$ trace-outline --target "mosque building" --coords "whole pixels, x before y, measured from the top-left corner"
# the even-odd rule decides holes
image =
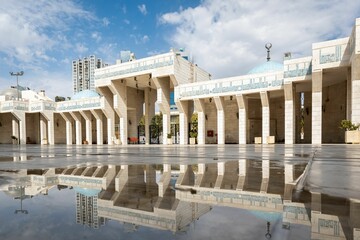
[[[211,79],[211,74],[189,61],[184,51],[171,50],[167,53],[126,62],[120,61],[116,64],[95,70],[95,89],[78,92],[69,101],[55,102],[45,96],[44,92],[36,93],[30,90],[11,88],[0,92],[0,143],[11,143],[14,139],[21,144],[33,143],[40,144],[123,144],[138,142],[148,144],[153,143],[154,138],[158,139],[157,143],[167,144],[172,143],[189,144],[189,136],[194,127],[192,122],[193,114],[197,114],[196,130],[197,144],[244,144],[259,143],[263,144],[280,143],[290,144],[303,143],[317,144],[346,142],[344,131],[338,127],[342,119],[347,119],[360,124],[360,18],[358,18],[349,37],[312,44],[312,56],[291,59],[291,54],[286,53],[282,63],[273,62],[269,55],[266,61],[244,75],[220,79]],[[156,113],[156,104],[161,112],[161,124],[157,124],[158,130],[154,131],[153,119]],[[267,43],[266,48],[270,51],[272,45]]]

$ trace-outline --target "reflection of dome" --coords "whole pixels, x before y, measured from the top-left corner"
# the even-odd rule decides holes
[[[81,91],[73,95],[72,100],[77,100],[87,98],[99,97],[100,96],[96,91],[90,90],[85,90]]]
[[[98,193],[101,191],[97,189],[90,189],[84,188],[74,187],[74,189],[76,192],[89,197],[94,196],[98,196]]]
[[[271,72],[283,71],[283,64],[276,62],[270,61],[268,61],[260,65],[255,67],[248,72],[248,74],[268,73]]]
[[[272,222],[276,221],[282,217],[282,213],[276,212],[270,212],[255,210],[249,210],[250,213],[256,217],[260,219],[266,220],[268,222]]]
[[[3,89],[0,93],[0,96],[8,96],[9,99],[14,98],[15,100],[18,96],[18,92],[16,88],[9,88],[4,90]],[[21,89],[19,89],[19,96],[21,99]]]

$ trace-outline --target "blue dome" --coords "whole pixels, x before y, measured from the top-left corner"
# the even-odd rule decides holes
[[[270,61],[268,61],[250,70],[248,73],[249,74],[267,73],[272,72],[283,71],[284,67],[283,64],[276,62]]]
[[[81,91],[73,95],[72,100],[77,100],[87,98],[99,97],[100,96],[96,91],[90,90],[85,90]]]

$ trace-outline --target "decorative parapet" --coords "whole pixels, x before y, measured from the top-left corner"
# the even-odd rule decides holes
[[[6,101],[1,103],[0,112],[4,112],[19,111],[29,111],[29,104],[28,102],[16,101]]]
[[[346,66],[349,65],[350,55],[351,57],[349,38],[344,38],[323,42],[313,44],[313,69],[320,69],[332,67]]]
[[[312,60],[311,56],[306,58],[294,59],[284,61],[284,78],[290,78],[303,77],[310,76],[312,73]]]
[[[56,103],[50,102],[36,102],[34,103],[30,103],[29,111],[32,112],[51,111],[55,111],[56,109]]]
[[[196,83],[180,85],[175,88],[175,99],[189,98],[194,97],[210,97],[215,94],[218,95],[224,95],[239,94],[243,92],[251,92],[255,90],[259,92],[259,89],[265,90],[274,88],[280,88],[284,85],[283,72],[278,72],[267,75],[257,76],[252,75],[248,75],[217,80],[213,80]]]
[[[104,103],[104,97],[98,97],[100,98],[95,97],[97,98],[91,98],[79,100],[73,100],[61,102],[58,102],[57,105],[56,111],[60,112],[64,112],[76,110],[86,110],[90,109],[103,108],[105,104]]]
[[[168,66],[174,65],[174,53],[168,53],[166,54],[159,55],[152,57],[146,58],[133,61],[114,65],[99,69],[96,69],[95,74],[95,80],[107,78],[119,78],[119,76],[150,70]]]

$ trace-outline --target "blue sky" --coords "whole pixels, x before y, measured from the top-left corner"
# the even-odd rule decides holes
[[[0,0],[0,90],[16,83],[15,78],[9,76],[9,71],[25,71],[24,76],[20,77],[20,84],[25,85],[37,91],[44,89],[50,97],[61,96],[72,96],[71,65],[72,60],[94,54],[110,64],[114,64],[121,50],[131,50],[139,58],[166,52],[172,47],[186,49],[193,61],[217,78],[246,74],[251,68],[265,61],[266,53],[264,45],[267,41],[272,43],[272,59],[281,62],[283,53],[290,51],[296,57],[311,55],[311,43],[349,36],[356,17],[360,17],[360,1],[348,0],[307,0],[299,1],[277,0],[268,1],[234,0],[150,0],[145,1],[131,0],[109,0],[105,1],[89,0],[38,0],[34,1],[26,0],[20,1]]]

